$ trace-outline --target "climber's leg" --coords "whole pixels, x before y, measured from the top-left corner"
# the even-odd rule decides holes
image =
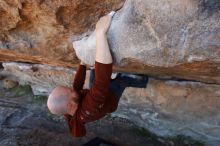
[[[93,83],[95,78],[95,69],[94,68],[90,70],[90,74],[89,83],[89,88],[91,89]]]
[[[126,87],[133,87],[142,88],[146,88],[146,86],[148,82],[148,77],[147,75],[133,74],[128,74],[122,73],[120,76],[121,80],[122,80],[126,83]]]
[[[111,80],[110,85],[109,89],[110,87],[110,91],[111,91],[116,95],[117,99],[118,101],[122,95],[123,92],[126,87],[125,86],[124,87],[122,83],[121,85],[118,79],[117,81],[117,78],[113,80]]]
[[[132,75],[119,73],[116,78],[117,79],[111,80],[110,86],[110,90],[114,93],[115,93],[118,99],[119,100],[123,93],[126,87],[132,87],[145,88],[147,84],[148,80],[148,76],[144,75]]]

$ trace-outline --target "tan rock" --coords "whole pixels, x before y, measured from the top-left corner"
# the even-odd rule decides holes
[[[53,88],[57,86],[61,86],[72,87],[73,79],[72,81],[73,76],[74,78],[75,70],[66,68],[58,67],[53,67],[45,65],[30,64],[20,63],[3,63],[4,69],[3,73],[8,76],[11,76],[18,80],[20,84],[27,84],[31,85],[34,95],[49,95]],[[90,73],[88,69],[85,83],[84,88],[89,88],[88,84],[89,80]]]
[[[16,87],[18,84],[18,82],[16,81],[5,78],[3,81],[3,87],[7,89],[10,89]]]
[[[112,10],[116,10],[120,8],[123,4],[124,0],[91,0],[47,0],[42,1],[40,0],[1,0],[0,3],[0,50],[10,50],[10,54],[18,53],[20,54],[29,56],[28,61],[29,62],[37,63],[31,58],[45,58],[49,60],[55,60],[69,63],[73,62],[77,63],[78,61],[74,53],[72,48],[71,41],[88,32],[93,28],[99,17],[104,15],[108,13]],[[4,58],[4,53],[1,52],[0,55],[3,56],[0,61],[5,61],[8,60]],[[22,58],[17,57],[15,58],[10,58],[11,60],[18,61]],[[47,64],[47,61],[41,60],[41,64]]]

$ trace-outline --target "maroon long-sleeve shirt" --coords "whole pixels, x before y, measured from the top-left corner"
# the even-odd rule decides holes
[[[103,117],[108,113],[114,112],[117,108],[118,104],[118,101],[114,94],[109,90],[109,86],[111,77],[112,69],[112,63],[110,64],[105,64],[97,62],[95,62],[95,80],[94,80],[92,88],[90,90],[86,89],[82,89],[85,81],[86,71],[86,66],[82,65],[79,65],[73,82],[73,88],[79,93],[80,97],[80,102],[78,106],[78,108],[74,116],[67,115],[63,115],[68,123],[71,135],[75,137],[81,137],[86,135],[86,133],[85,124],[99,119]]]

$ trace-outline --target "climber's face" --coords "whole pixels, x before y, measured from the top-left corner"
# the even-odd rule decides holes
[[[48,108],[52,114],[61,115],[68,114],[73,116],[75,113],[78,107],[78,102],[79,96],[77,92],[76,91],[66,87],[56,87],[51,93],[49,96],[47,103]]]
[[[67,106],[67,114],[72,115],[72,117],[75,113],[78,107],[79,100],[79,96],[77,92],[74,90],[69,89],[69,98]]]

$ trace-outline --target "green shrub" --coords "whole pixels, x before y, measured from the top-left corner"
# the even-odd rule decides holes
[[[30,85],[20,85],[16,87],[15,90],[15,96],[21,96],[26,95],[32,93],[32,89]]]

